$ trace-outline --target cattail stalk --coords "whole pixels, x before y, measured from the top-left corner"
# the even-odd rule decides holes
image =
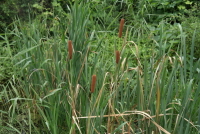
[[[116,64],[118,64],[120,60],[120,52],[118,51],[115,52],[116,58]]]
[[[124,19],[122,18],[120,22],[119,33],[118,37],[119,36],[120,39],[122,36],[123,29],[124,23]]]
[[[91,91],[90,89],[91,93],[93,93],[95,89],[96,79],[96,75],[92,75],[91,87]]]
[[[72,41],[70,39],[68,42],[68,53],[69,59],[72,59],[73,49]]]

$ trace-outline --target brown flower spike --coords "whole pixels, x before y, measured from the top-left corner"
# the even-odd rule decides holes
[[[115,52],[116,58],[116,64],[118,64],[120,59],[120,52],[118,51]]]
[[[124,23],[125,20],[122,18],[120,22],[119,33],[118,37],[119,36],[120,39],[122,36],[122,35]]]
[[[91,87],[90,91],[92,92],[90,93],[93,93],[95,89],[96,79],[96,75],[92,75]]]
[[[73,49],[72,41],[70,39],[68,42],[68,51],[69,59],[72,59]]]

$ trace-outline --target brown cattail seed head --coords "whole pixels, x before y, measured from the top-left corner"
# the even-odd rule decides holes
[[[96,79],[96,75],[92,75],[91,87],[91,91],[90,89],[91,93],[93,93],[95,89]]]
[[[115,52],[116,58],[116,64],[118,64],[120,59],[120,52],[118,51]]]
[[[119,33],[118,37],[119,36],[120,39],[122,36],[123,29],[124,23],[124,19],[122,18],[120,22]]]
[[[72,41],[70,39],[68,42],[68,51],[69,59],[72,59],[73,49]]]

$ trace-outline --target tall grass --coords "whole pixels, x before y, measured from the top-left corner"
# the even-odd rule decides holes
[[[195,69],[199,65],[199,61],[195,63],[191,58],[194,53],[195,39],[195,31],[194,33],[191,46],[191,57],[186,55],[186,45],[182,27],[179,25],[181,41],[178,48],[172,55],[170,50],[162,46],[164,41],[162,37],[157,48],[152,45],[152,49],[156,48],[159,51],[151,51],[152,56],[146,59],[141,57],[138,44],[132,41],[131,35],[135,33],[128,29],[123,43],[116,41],[112,41],[120,44],[113,44],[113,53],[105,52],[102,46],[106,46],[105,40],[109,40],[95,31],[90,35],[87,26],[89,19],[89,11],[88,6],[75,3],[70,9],[69,18],[59,21],[63,24],[58,25],[57,19],[51,21],[53,31],[49,30],[47,17],[42,20],[30,20],[29,24],[23,25],[18,19],[14,24],[14,30],[10,33],[16,36],[12,43],[8,42],[8,46],[14,45],[19,52],[11,57],[15,66],[15,74],[10,82],[6,86],[2,86],[0,100],[7,103],[5,103],[0,116],[5,118],[1,124],[3,128],[2,131],[6,129],[10,132],[17,133],[51,133],[55,134],[66,133],[74,133],[90,134],[97,133],[101,134],[106,133],[144,133],[148,134],[153,133],[179,134],[198,133],[200,120],[199,107],[200,98],[198,96],[200,92],[200,84],[199,79],[196,79],[196,73]],[[93,43],[94,38],[94,34],[99,37],[96,44]],[[136,67],[129,63],[136,62]],[[117,51],[114,46],[119,46]],[[124,36],[120,33],[120,38]],[[66,30],[62,30],[65,26]],[[163,34],[161,30],[160,34]]]

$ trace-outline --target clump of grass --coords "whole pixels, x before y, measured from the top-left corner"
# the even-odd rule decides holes
[[[7,127],[11,128],[18,133],[22,132],[33,133],[33,131],[39,133],[51,133],[55,134],[64,133],[80,133],[85,134],[102,133],[163,133],[167,134],[172,133],[193,133],[197,132],[196,121],[196,117],[200,117],[197,110],[199,100],[200,82],[192,79],[194,71],[189,72],[190,78],[187,77],[187,68],[193,69],[194,64],[191,60],[189,68],[186,63],[187,57],[185,52],[183,51],[185,47],[181,47],[181,56],[177,55],[173,57],[169,57],[168,52],[164,50],[159,58],[152,53],[152,57],[144,62],[140,59],[138,46],[133,41],[125,42],[126,46],[131,50],[132,54],[128,56],[124,53],[125,47],[121,50],[112,48],[116,64],[109,61],[110,55],[105,52],[105,49],[101,49],[101,43],[95,51],[95,56],[90,57],[90,48],[93,45],[88,45],[88,39],[84,36],[86,35],[87,13],[83,5],[76,4],[71,13],[72,18],[68,27],[69,31],[68,50],[65,37],[61,38],[57,32],[51,37],[46,36],[38,34],[41,27],[47,24],[29,24],[27,29],[17,29],[20,26],[16,26],[16,33],[17,37],[13,44],[22,47],[22,43],[24,48],[20,48],[18,54],[12,57],[16,66],[20,66],[22,75],[24,79],[14,84],[14,80],[8,87],[3,87],[4,89],[0,96],[7,96],[10,105],[7,116],[11,120],[7,123]],[[119,38],[121,38],[124,24],[124,19],[120,21]],[[28,119],[24,118],[22,123],[20,119],[16,124],[12,122],[20,117],[22,112]],[[105,64],[111,67],[118,64],[115,70],[110,71]],[[33,119],[37,114],[40,123],[37,125]],[[182,40],[182,46],[186,46],[184,39],[185,35],[181,32]],[[136,67],[128,63],[135,59],[137,63]],[[67,55],[70,62],[66,62],[66,55]],[[94,93],[96,89],[100,89],[98,93]],[[102,38],[98,37],[99,42],[102,42]],[[60,27],[54,27],[55,32]],[[0,111],[3,115],[6,112]],[[36,128],[46,128],[42,130]],[[27,105],[27,109],[23,108]],[[15,86],[20,84],[20,87]],[[91,40],[93,39],[91,34]]]

